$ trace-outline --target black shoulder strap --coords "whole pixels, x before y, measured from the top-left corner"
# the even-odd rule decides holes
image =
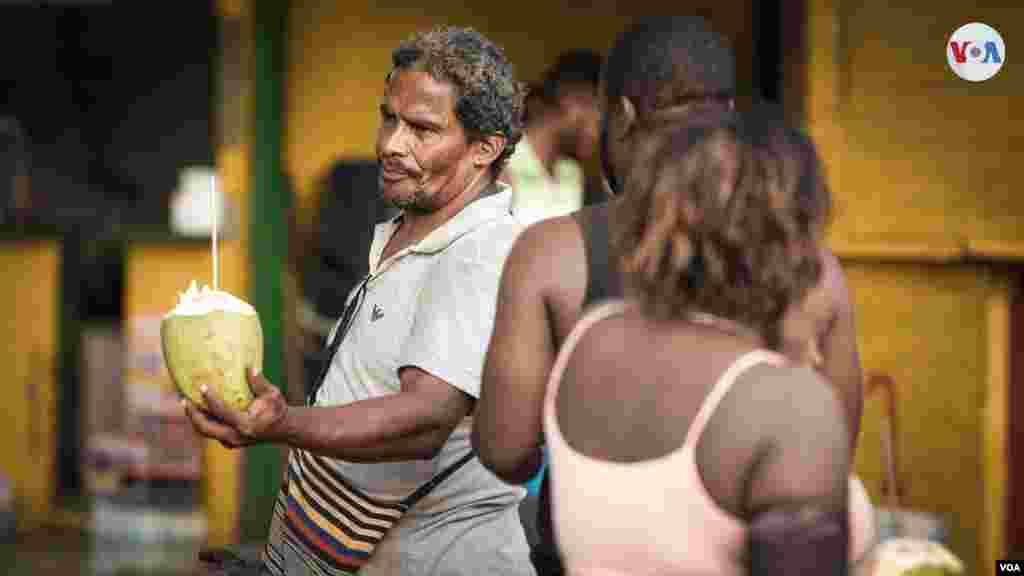
[[[615,264],[612,260],[609,221],[610,206],[608,201],[580,211],[577,219],[583,239],[588,272],[587,285],[583,303],[584,309],[599,301],[623,296],[620,275]]]
[[[436,475],[403,500],[403,504],[409,509],[417,502],[425,496],[456,471],[475,457],[475,453],[471,450],[468,453]]]
[[[331,364],[336,353],[354,319],[356,314],[361,306],[371,275],[367,274],[360,282],[348,300],[341,318],[337,324],[333,338],[321,356],[320,372],[309,391],[307,398],[307,404],[311,406],[315,404],[318,393],[329,371]]]

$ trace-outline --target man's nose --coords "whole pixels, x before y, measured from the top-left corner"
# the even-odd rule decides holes
[[[380,154],[385,157],[394,156],[402,156],[406,154],[407,150],[407,131],[400,123],[397,126],[382,128],[379,149]]]

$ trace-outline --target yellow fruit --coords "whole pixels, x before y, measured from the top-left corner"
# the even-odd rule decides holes
[[[888,539],[880,543],[871,551],[861,572],[873,576],[954,576],[963,574],[964,567],[961,561],[940,543],[919,539],[898,537]]]
[[[263,335],[258,315],[209,304],[197,307],[193,304],[193,309],[185,313],[177,312],[181,307],[164,318],[161,325],[161,341],[165,363],[176,386],[182,394],[195,404],[207,407],[199,389],[204,385],[238,411],[247,409],[253,398],[245,372],[250,366],[258,372],[262,370],[263,352]],[[217,294],[235,300],[232,296],[222,292],[208,292],[202,296]]]

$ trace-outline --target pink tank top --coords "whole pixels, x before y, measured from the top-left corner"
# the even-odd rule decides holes
[[[742,355],[721,375],[701,405],[680,448],[661,457],[639,462],[624,463],[600,460],[585,456],[569,446],[557,426],[555,400],[566,364],[581,335],[596,322],[625,311],[626,303],[616,302],[600,305],[584,315],[564,342],[550,375],[544,406],[544,429],[550,460],[552,517],[558,546],[570,575],[632,575],[680,574],[739,575],[746,571],[739,556],[746,544],[747,527],[744,521],[717,506],[699,476],[695,453],[696,444],[715,409],[738,376],[759,363],[782,365],[787,359],[768,350],[755,350]],[[858,558],[873,539],[872,508],[861,485],[851,486],[851,558]]]

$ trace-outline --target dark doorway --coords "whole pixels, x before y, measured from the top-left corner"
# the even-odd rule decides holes
[[[788,122],[796,126],[803,125],[805,83],[804,81],[806,64],[804,31],[806,18],[805,0],[766,0],[753,3],[754,63],[754,95],[763,100],[781,106]]]
[[[782,0],[765,0],[753,3],[752,11],[754,40],[754,59],[753,78],[755,96],[768,102],[781,103],[780,81],[781,75],[781,20]]]

